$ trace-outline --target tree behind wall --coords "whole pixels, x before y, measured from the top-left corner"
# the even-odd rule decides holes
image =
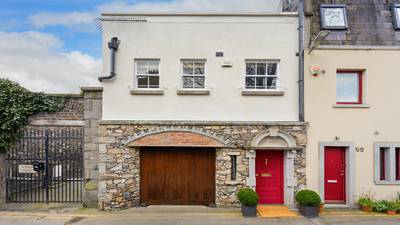
[[[28,124],[28,120],[29,116],[40,112],[54,112],[61,108],[63,104],[63,98],[59,97],[48,96],[43,93],[38,93],[32,92],[24,88],[17,83],[6,79],[0,78],[0,152],[7,152],[20,137],[21,128]]]

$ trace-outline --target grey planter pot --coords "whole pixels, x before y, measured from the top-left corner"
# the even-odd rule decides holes
[[[241,208],[242,215],[245,217],[257,217],[257,206],[246,206],[242,205]]]
[[[300,206],[299,205],[299,210],[302,215],[308,218],[315,218],[319,216],[319,207]]]

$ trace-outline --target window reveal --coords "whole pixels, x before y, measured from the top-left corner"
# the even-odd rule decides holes
[[[237,157],[236,155],[232,155],[230,156],[231,160],[231,180],[236,180],[237,166]]]

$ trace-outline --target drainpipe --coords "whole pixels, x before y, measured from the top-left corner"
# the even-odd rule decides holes
[[[299,0],[298,15],[299,13],[299,30],[298,28],[299,34],[299,78],[298,82],[299,88],[299,120],[300,122],[304,122],[305,118],[304,101],[304,0]]]
[[[116,76],[115,69],[115,51],[119,50],[118,49],[118,46],[120,42],[117,37],[113,37],[108,43],[108,47],[110,50],[110,75],[106,76],[99,77],[98,79],[101,83],[103,80],[107,80],[111,79]]]

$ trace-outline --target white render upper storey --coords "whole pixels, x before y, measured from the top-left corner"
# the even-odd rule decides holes
[[[296,13],[145,13],[108,13],[102,15],[103,43],[103,76],[110,73],[110,51],[107,44],[111,38],[116,37],[121,41],[116,52],[115,69],[116,76],[112,79],[103,81],[103,120],[212,121],[298,121],[298,55],[298,17]]]

